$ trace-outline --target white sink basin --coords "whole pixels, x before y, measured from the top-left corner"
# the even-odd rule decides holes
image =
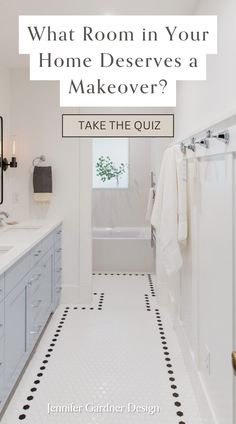
[[[13,247],[14,246],[1,246],[0,244],[0,257],[11,250]]]
[[[26,241],[30,241],[32,238],[41,227],[40,226],[30,227],[24,226],[26,227],[17,227],[9,228],[3,232],[0,236],[0,241],[5,244],[13,244]]]
[[[4,238],[19,237],[25,237],[34,235],[36,231],[40,229],[40,227],[39,226],[35,227],[16,227],[10,228],[5,231],[3,235]]]
[[[28,232],[37,230],[41,228],[40,226],[27,226],[23,227],[13,227],[6,230],[7,234],[9,232],[13,233],[11,232],[23,232],[23,231],[28,233]]]

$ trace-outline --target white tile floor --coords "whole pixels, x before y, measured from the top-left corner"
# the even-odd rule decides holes
[[[95,275],[94,280],[94,300],[92,305],[79,305],[77,309],[72,305],[61,305],[52,318],[34,355],[17,389],[1,422],[5,424],[25,423],[30,424],[149,424],[203,424],[199,412],[176,338],[164,310],[157,306],[156,299],[152,294],[148,276],[139,275]],[[146,409],[141,411],[133,410],[138,407]],[[100,407],[108,409],[98,413]]]

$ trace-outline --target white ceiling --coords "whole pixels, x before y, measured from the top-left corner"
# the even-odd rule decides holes
[[[48,15],[52,14],[56,15],[105,14],[149,15],[167,14],[189,14],[194,13],[195,7],[198,0],[58,0],[53,2],[49,0],[41,0],[37,1],[27,0],[0,0],[0,65],[7,67],[27,67],[29,62],[28,57],[18,55],[18,15],[35,15],[39,14]]]

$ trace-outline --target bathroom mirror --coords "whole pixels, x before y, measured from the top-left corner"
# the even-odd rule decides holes
[[[0,116],[0,204],[4,203],[3,202],[3,167],[2,165],[3,161],[3,118],[4,117]]]

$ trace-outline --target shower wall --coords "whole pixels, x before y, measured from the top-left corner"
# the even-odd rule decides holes
[[[150,140],[141,138],[139,139],[130,139],[129,148],[129,185],[128,189],[93,189],[93,208],[92,215],[94,227],[143,227],[147,225],[145,218],[149,188],[150,186],[150,172],[151,168],[150,161]]]

